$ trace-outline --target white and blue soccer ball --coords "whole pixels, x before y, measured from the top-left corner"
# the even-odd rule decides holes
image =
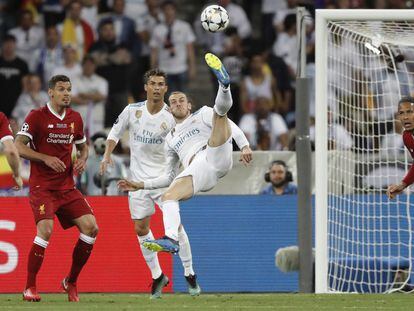
[[[202,25],[205,30],[213,33],[223,31],[228,26],[229,22],[229,17],[227,11],[222,7],[218,5],[211,5],[206,7],[201,14],[201,21]]]

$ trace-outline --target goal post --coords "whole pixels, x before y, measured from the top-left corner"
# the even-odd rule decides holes
[[[414,10],[316,10],[316,86],[315,169],[316,173],[315,188],[315,293],[342,292],[364,292],[375,293],[390,292],[404,288],[410,280],[412,260],[412,233],[410,209],[414,207],[410,202],[408,192],[391,202],[385,195],[385,185],[399,181],[412,161],[398,144],[398,138],[402,141],[398,126],[394,120],[398,101],[401,97],[414,95]],[[383,143],[392,140],[393,144]]]

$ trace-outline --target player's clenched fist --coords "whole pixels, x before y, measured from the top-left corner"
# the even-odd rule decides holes
[[[401,193],[407,186],[404,182],[400,182],[402,183],[390,185],[387,190],[387,196],[391,199],[392,199],[397,195]]]
[[[61,173],[65,171],[66,170],[66,166],[59,158],[51,156],[45,156],[44,161],[43,161],[45,165],[51,168],[55,171],[59,173]]]

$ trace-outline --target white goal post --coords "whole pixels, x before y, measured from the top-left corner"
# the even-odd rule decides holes
[[[394,116],[401,96],[414,96],[414,10],[316,10],[316,95],[315,216],[315,289],[317,293],[350,292],[385,293],[407,288],[411,276],[412,254],[412,233],[410,207],[414,211],[408,192],[391,201],[384,194],[385,186],[400,180],[411,163],[411,158],[403,151],[401,130]]]

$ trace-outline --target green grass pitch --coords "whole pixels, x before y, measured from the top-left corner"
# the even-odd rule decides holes
[[[68,303],[66,294],[42,294],[42,301],[37,303],[22,301],[21,294],[0,294],[0,310],[100,310],[163,310],[167,311],[180,310],[253,310],[343,310],[414,310],[414,296],[407,294],[373,295],[349,294],[341,295],[337,294],[325,295],[268,293],[264,294],[203,294],[194,298],[186,294],[164,294],[162,299],[150,300],[148,294],[80,294],[81,303]]]

